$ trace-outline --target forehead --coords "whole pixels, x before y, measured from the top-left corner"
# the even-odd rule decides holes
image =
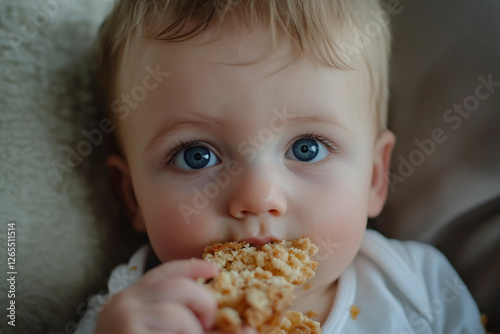
[[[245,30],[241,28],[233,31],[224,26],[215,25],[206,31],[182,42],[168,42],[151,38],[138,38],[132,39],[130,44],[125,49],[118,76],[126,80],[121,82],[137,81],[141,78],[123,77],[127,74],[139,73],[150,65],[162,63],[171,69],[182,67],[184,71],[196,66],[195,70],[207,70],[220,71],[224,69],[236,72],[236,68],[249,68],[254,74],[256,69],[264,77],[273,75],[298,59],[305,60],[325,69],[334,69],[313,59],[316,50],[307,50],[306,55],[301,55],[298,47],[292,47],[291,42],[279,36],[275,41],[268,31],[258,25],[252,27]],[[354,57],[352,64],[357,63],[359,57]],[[185,66],[189,61],[189,67]]]
[[[266,113],[259,113],[254,111],[286,107],[296,113],[306,116],[320,110],[345,108],[349,103],[350,113],[366,119],[369,115],[365,113],[368,108],[368,79],[361,71],[332,69],[305,58],[294,58],[290,45],[285,44],[275,47],[271,38],[264,31],[254,30],[250,32],[235,34],[227,33],[213,40],[209,34],[202,34],[189,41],[172,43],[147,39],[138,39],[132,42],[125,52],[120,67],[117,83],[118,94],[129,94],[142,85],[153,69],[169,74],[156,88],[148,91],[145,99],[140,102],[141,113],[133,113],[128,122],[137,126],[142,123],[136,119],[147,114],[156,119],[158,123],[164,121],[165,116],[153,115],[153,109],[158,115],[160,110],[179,110],[196,113],[202,111],[210,116],[222,116],[228,120],[233,120],[236,126],[252,121],[258,121],[257,117],[266,117]],[[234,112],[220,113],[222,110]]]
[[[256,69],[264,78],[277,72],[285,65],[293,60],[291,56],[292,52],[289,45],[284,45],[275,48],[271,38],[263,31],[256,29],[250,32],[234,33],[229,32],[217,33],[217,38],[209,31],[182,42],[169,42],[148,38],[138,38],[133,40],[125,50],[118,75],[118,81],[123,85],[133,82],[140,81],[142,72],[149,67],[155,65],[162,65],[171,72],[176,72],[176,79],[181,77],[190,78],[196,71],[199,77],[208,72],[211,77],[217,73],[238,72],[242,72],[251,67],[254,74]]]
[[[318,63],[310,58],[297,58],[289,43],[275,44],[268,32],[255,27],[252,31],[230,33],[232,32],[217,33],[216,37],[209,32],[198,35],[189,40],[181,42],[168,42],[150,39],[134,39],[124,53],[117,76],[120,88],[128,90],[141,83],[149,67],[161,66],[163,70],[176,75],[169,80],[182,79],[203,78],[209,76],[214,80],[218,77],[223,77],[230,73],[244,75],[247,80],[255,79],[261,81],[277,77],[283,80],[288,76],[315,72],[314,74],[319,80],[333,73],[341,74],[342,70],[336,70]],[[351,71],[350,77],[363,80],[367,77],[362,75],[362,71]]]

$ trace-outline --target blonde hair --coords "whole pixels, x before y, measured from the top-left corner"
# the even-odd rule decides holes
[[[103,109],[109,114],[112,99],[115,92],[115,83],[120,62],[125,48],[134,38],[147,37],[170,42],[178,42],[187,40],[201,33],[209,27],[219,24],[219,28],[229,25],[233,28],[245,28],[257,24],[264,25],[270,32],[276,45],[279,40],[287,40],[297,56],[310,56],[326,65],[345,70],[361,68],[369,72],[372,95],[379,131],[386,128],[388,96],[388,73],[391,39],[388,15],[379,0],[117,0],[111,12],[101,26],[97,40],[97,81],[98,91]]]

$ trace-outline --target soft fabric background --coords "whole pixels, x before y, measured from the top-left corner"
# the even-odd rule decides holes
[[[7,222],[16,221],[17,236],[16,328],[9,327],[5,318],[0,323],[1,333],[72,333],[88,297],[102,289],[112,267],[127,258],[140,242],[123,223],[112,194],[101,158],[108,148],[105,143],[88,146],[83,130],[94,133],[99,128],[92,79],[92,45],[95,32],[112,1],[86,0],[0,0],[0,248],[6,253]],[[470,1],[462,0],[387,0],[399,8],[394,15],[395,43],[392,75],[391,126],[399,137],[394,156],[392,186],[388,206],[375,225],[387,235],[405,239],[417,239],[435,244],[446,253],[466,281],[480,305],[498,324],[500,267],[499,197],[500,191],[500,89],[480,104],[479,108],[454,131],[442,118],[447,109],[473,95],[480,76],[500,81],[500,2],[493,0]],[[448,138],[402,181],[396,184],[401,157],[406,160],[418,148],[414,141],[429,138],[434,128],[443,128]],[[6,256],[0,255],[1,280],[0,307],[6,306]],[[69,152],[89,149],[85,158],[67,161]]]
[[[68,163],[66,159],[70,150],[86,152],[82,130],[92,131],[97,128],[92,73],[93,66],[92,45],[96,30],[111,2],[95,0],[63,0],[21,1],[1,0],[0,5],[0,226],[1,309],[0,333],[72,333],[75,323],[82,314],[87,298],[104,287],[111,268],[126,258],[135,245],[124,241],[128,230],[111,226],[122,221],[109,189],[103,164],[98,161],[106,145],[91,146],[91,153],[80,161],[75,158]],[[16,328],[8,326],[5,314],[8,301],[6,288],[7,256],[6,234],[8,221],[16,221],[16,268],[18,273],[16,284]],[[67,166],[56,173],[54,162]]]
[[[394,45],[394,60],[392,64],[392,89],[390,125],[398,138],[392,161],[391,191],[384,212],[378,220],[379,229],[387,236],[402,239],[414,239],[433,244],[445,253],[464,280],[483,312],[488,314],[496,332],[500,334],[500,19],[500,2],[493,0],[468,1],[464,0],[414,1],[400,0],[399,14],[393,15]],[[480,83],[478,76],[487,79],[491,76],[497,85],[492,93],[482,89],[479,94],[491,93],[490,97],[479,103],[476,110],[465,116],[451,122],[445,120],[448,110],[457,104],[471,103],[476,97],[476,88]],[[443,143],[436,143],[433,153],[429,145],[423,160],[418,159],[416,151],[423,151],[416,143],[432,138],[432,132],[439,127],[447,138]],[[406,170],[404,160],[414,166]]]

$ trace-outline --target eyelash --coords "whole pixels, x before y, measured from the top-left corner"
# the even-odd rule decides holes
[[[321,135],[314,132],[309,132],[304,135],[297,137],[292,140],[292,143],[300,139],[306,138],[310,138],[318,141],[325,145],[326,147],[330,149],[332,153],[334,153],[338,151],[337,145],[325,137]]]
[[[196,146],[205,146],[207,145],[203,145],[203,143],[197,140],[192,139],[187,141],[180,140],[178,146],[169,155],[166,162],[166,165],[169,165],[174,159],[178,154],[187,149]]]
[[[208,146],[195,139],[191,139],[186,141],[180,140],[178,145],[169,155],[165,164],[166,165],[170,165],[177,155],[183,151],[189,148],[196,146]],[[291,142],[292,143],[298,140],[305,138],[310,138],[316,140],[320,142],[330,149],[332,153],[338,152],[337,146],[332,142],[328,139],[321,135],[314,132],[309,132],[305,134],[294,138]]]

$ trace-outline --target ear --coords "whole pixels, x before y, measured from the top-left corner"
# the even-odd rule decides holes
[[[395,143],[395,137],[393,133],[389,131],[385,131],[378,136],[375,144],[373,162],[373,168],[368,207],[368,217],[373,218],[379,215],[386,201],[388,192],[389,170],[392,151]]]
[[[110,172],[112,181],[126,214],[132,223],[134,229],[139,232],[145,232],[146,230],[145,224],[135,194],[132,181],[129,167],[126,161],[122,156],[115,154],[112,155],[107,158],[107,166]]]

